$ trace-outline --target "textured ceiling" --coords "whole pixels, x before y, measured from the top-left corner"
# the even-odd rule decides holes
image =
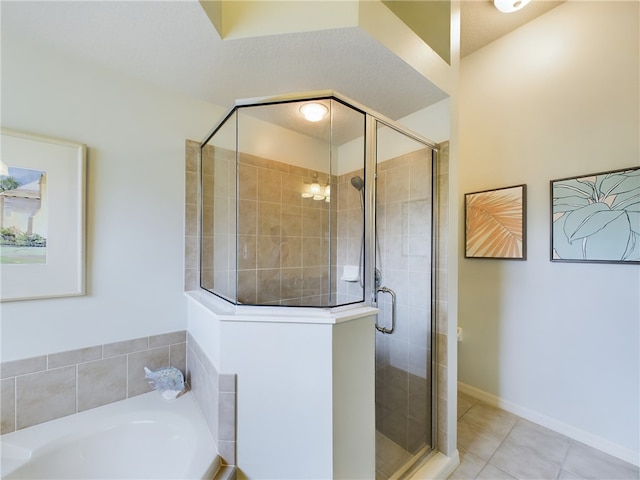
[[[229,107],[238,99],[320,90],[335,90],[393,119],[397,119],[444,99],[446,95],[399,58],[358,28],[350,28],[222,41],[197,1],[152,1],[143,2],[55,1],[0,2],[2,28],[31,41],[40,42],[78,58],[178,92],[206,100],[223,107]],[[522,20],[496,13],[489,0],[462,1],[462,46],[468,52],[517,27]],[[562,2],[538,1],[527,7],[533,14],[536,3],[554,5]]]
[[[16,30],[20,34],[96,64],[229,108],[236,99],[270,96],[288,93],[331,89],[339,92],[393,119],[399,118],[445,98],[445,94],[434,86],[407,64],[358,28],[351,28],[228,40],[222,41],[197,1],[167,2],[45,2],[2,2],[2,28]]]

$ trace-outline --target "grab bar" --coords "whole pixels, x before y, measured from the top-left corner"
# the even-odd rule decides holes
[[[377,288],[376,293],[387,293],[391,295],[392,299],[391,325],[390,329],[383,327],[379,326],[376,321],[375,328],[383,334],[391,334],[395,331],[396,311],[396,293],[392,290],[384,286]]]

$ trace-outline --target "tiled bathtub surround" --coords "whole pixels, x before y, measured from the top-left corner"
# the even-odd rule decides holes
[[[210,361],[194,338],[188,333],[187,364],[187,380],[192,387],[192,392],[205,418],[213,437],[219,454],[227,465],[235,465],[236,461],[236,374],[221,374]]]
[[[1,430],[3,434],[145,393],[152,390],[144,376],[144,367],[155,369],[172,366],[184,372],[186,368],[186,331],[178,331],[165,334],[139,338],[2,363],[0,367],[1,379]]]

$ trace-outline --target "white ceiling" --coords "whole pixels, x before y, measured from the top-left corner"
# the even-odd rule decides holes
[[[444,99],[446,95],[399,58],[375,41],[360,28],[351,28],[230,40],[221,40],[197,0],[176,1],[25,1],[0,3],[2,28],[78,58],[225,107],[231,107],[236,99],[259,97],[306,91],[335,90],[393,119],[397,119]],[[464,0],[462,4],[462,47],[465,54],[473,51],[541,13],[541,7],[563,3],[538,0],[524,10],[531,9],[531,15],[512,17],[497,12],[488,0]]]

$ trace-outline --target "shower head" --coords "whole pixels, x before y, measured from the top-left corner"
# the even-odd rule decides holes
[[[360,194],[360,202],[361,208],[364,212],[364,180],[359,176],[355,176],[350,179],[350,181],[352,185]]]
[[[356,190],[361,191],[364,187],[364,183],[363,179],[359,176],[355,176],[350,179],[352,185]]]

